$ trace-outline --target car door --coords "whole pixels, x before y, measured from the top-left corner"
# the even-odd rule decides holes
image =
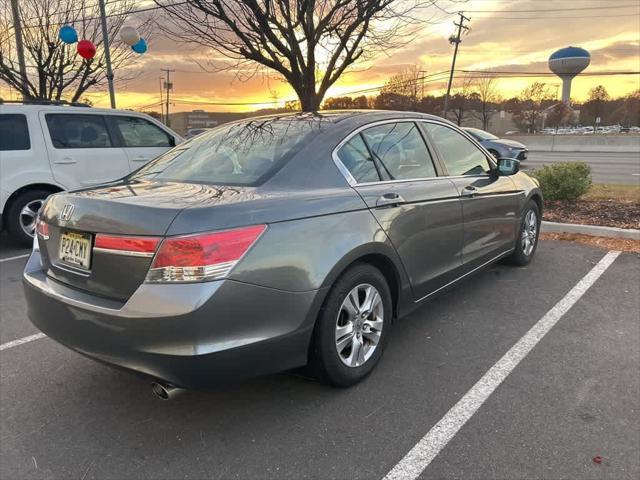
[[[512,180],[507,176],[496,176],[494,163],[484,151],[461,132],[447,125],[429,122],[424,124],[426,130],[450,179],[455,185],[462,201],[462,209],[464,221],[463,262],[468,269],[473,268],[511,250],[514,246],[517,223],[517,198],[519,194]]]
[[[372,125],[359,131],[345,142],[336,153],[344,167],[350,172],[352,185],[362,197],[396,249],[409,277],[415,300],[419,300],[454,279],[462,264],[461,250],[463,233],[461,203],[455,185],[448,179],[439,177],[435,162],[415,122],[411,121],[395,121]]]
[[[140,117],[119,115],[108,115],[107,119],[116,135],[119,136],[120,142],[128,158],[130,171],[133,171],[175,146],[175,138],[167,132],[148,120]]]
[[[57,182],[64,185],[69,189],[80,188],[107,182],[120,178],[129,173],[129,163],[126,155],[122,148],[117,147],[105,121],[104,115],[93,113],[62,113],[40,112],[42,128],[46,132],[45,137],[52,173]]]

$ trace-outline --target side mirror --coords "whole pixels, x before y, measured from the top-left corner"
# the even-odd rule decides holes
[[[519,170],[520,161],[512,158],[503,158],[498,158],[498,171],[499,175],[506,176],[512,175],[516,174]]]
[[[175,147],[176,145],[176,140],[174,136],[170,136],[169,139],[169,146],[171,147]]]

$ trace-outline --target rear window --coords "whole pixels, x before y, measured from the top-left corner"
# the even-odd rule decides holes
[[[131,179],[150,179],[224,185],[256,185],[263,182],[280,168],[307,142],[321,130],[323,122],[321,116],[293,116],[250,120],[217,127],[182,144],[149,163],[132,175]]]
[[[29,150],[31,146],[27,122],[25,115],[21,114],[0,114],[0,151]]]
[[[54,148],[59,149],[92,148],[108,148],[113,146],[110,136],[108,132],[105,120],[102,115],[88,114],[46,114],[45,116],[48,128]]]

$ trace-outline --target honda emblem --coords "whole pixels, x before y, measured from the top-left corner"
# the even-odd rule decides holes
[[[70,204],[66,204],[63,208],[60,217],[60,219],[64,221],[68,221],[71,217],[74,210],[74,205]]]

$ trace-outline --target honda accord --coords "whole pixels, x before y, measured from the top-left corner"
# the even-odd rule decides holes
[[[304,366],[329,384],[348,387],[366,377],[380,360],[396,320],[474,272],[503,258],[519,266],[530,262],[536,250],[543,200],[537,182],[520,171],[516,159],[496,159],[470,135],[442,118],[411,112],[341,111],[260,117],[222,125],[179,145],[123,179],[102,186],[50,196],[41,210],[33,250],[23,275],[30,320],[46,335],[75,351],[102,362],[144,374],[154,380],[162,397],[173,388],[201,388],[220,382]]]

